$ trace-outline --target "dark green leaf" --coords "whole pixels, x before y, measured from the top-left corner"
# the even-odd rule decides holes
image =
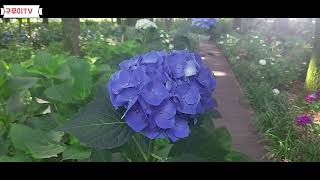
[[[135,162],[139,162],[146,161],[146,159],[145,158],[147,158],[149,151],[149,143],[150,139],[148,139],[144,136],[140,134],[135,134],[130,140],[130,141],[123,146],[121,148],[121,152],[123,152],[126,156],[128,158],[132,161]],[[144,155],[142,153],[143,151]],[[145,157],[144,156],[145,154]]]
[[[83,146],[79,145],[71,145],[66,148],[62,155],[63,159],[62,160],[74,159],[78,160],[87,159],[91,156],[91,150]]]
[[[112,162],[128,162],[128,160],[120,153],[112,153]]]
[[[175,157],[173,157],[169,159],[168,158],[168,162],[207,162],[208,160],[201,157],[199,157],[193,154],[182,154]]]
[[[52,130],[58,126],[58,124],[55,118],[51,115],[45,115],[37,117],[32,117],[32,118],[27,120],[27,125],[35,129],[39,129],[47,131]]]
[[[4,84],[7,79],[7,74],[5,66],[2,61],[1,63],[0,61],[0,87]]]
[[[222,118],[221,113],[219,111],[215,110],[211,113],[211,117],[214,119],[218,119]]]
[[[73,83],[72,85],[73,89],[73,93],[72,95],[75,99],[82,100],[87,97],[91,93],[92,83],[90,72],[90,64],[87,62],[83,60],[79,59],[69,59],[68,62],[68,64],[71,70],[71,74],[73,79]]]
[[[161,157],[162,160],[166,160],[168,157],[169,153],[171,150],[173,146],[173,144],[168,144],[167,146],[159,150],[154,152],[154,154],[160,157]]]
[[[55,73],[52,77],[57,79],[64,80],[69,79],[71,78],[71,74],[69,66],[67,64],[63,64]]]
[[[20,153],[18,154],[17,154],[13,156],[0,156],[0,162],[32,162],[32,159],[29,157],[21,153]]]
[[[86,144],[87,146],[99,149],[111,149],[122,145],[126,143],[130,138],[133,132],[123,120],[121,120],[121,116],[113,107],[110,101],[106,96],[105,90],[103,93],[97,94],[96,99],[84,106],[85,107],[80,108],[79,112],[73,115],[70,120],[65,123],[60,129],[71,134],[79,139],[81,143]]]
[[[61,140],[61,133],[47,133],[44,131],[36,129],[33,129],[27,126],[20,124],[12,124],[10,129],[9,136],[15,148],[24,152],[28,154],[31,154],[33,158],[40,159],[45,158],[56,157],[57,155],[65,150],[65,147],[57,142],[57,140]]]
[[[37,72],[48,78],[50,78],[56,76],[61,72],[63,71],[59,71],[59,69],[63,69],[63,66],[66,61],[65,57],[56,55],[56,56],[51,55],[45,52],[40,52],[36,54],[33,60],[34,64],[34,66],[32,70],[35,72]]]
[[[12,77],[10,78],[8,83],[11,90],[23,90],[31,88],[38,82],[39,78],[31,77],[20,77],[16,76],[18,77]]]
[[[52,86],[48,88],[44,91],[44,93],[47,97],[56,101],[59,101],[65,103],[70,103],[74,102],[73,97],[72,99],[73,93],[73,89],[71,84],[67,82],[62,84]]]
[[[13,93],[9,98],[7,101],[7,105],[6,107],[8,112],[13,113],[17,113],[22,112],[24,111],[26,107],[20,94],[21,93]]]
[[[227,155],[226,159],[227,161],[238,162],[249,162],[254,160],[252,159],[248,156],[242,153],[234,151],[232,151]]]
[[[90,160],[91,158],[91,162],[110,162],[112,159],[112,154],[109,150],[105,149],[106,150],[93,149],[92,152]]]
[[[189,137],[185,139],[179,141],[175,143],[171,150],[169,154],[170,157],[176,157],[182,154],[191,154],[197,157],[200,157],[208,161],[225,161],[225,156],[229,154],[230,150],[231,143],[230,136],[228,132],[225,128],[213,129],[210,131],[202,127],[199,127],[194,129]]]

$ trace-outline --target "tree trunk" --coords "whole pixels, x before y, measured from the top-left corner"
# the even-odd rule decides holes
[[[20,18],[18,19],[19,23],[19,25],[18,32],[19,30],[19,35],[21,35],[22,27],[22,19]]]
[[[288,32],[289,28],[289,19],[287,18],[278,18],[275,20],[275,24],[276,28],[275,28],[277,31]]]
[[[10,19],[6,18],[4,18],[2,19],[4,23],[10,23]]]
[[[172,24],[172,18],[166,18],[164,19],[165,21],[166,30],[169,31]]]
[[[241,31],[241,25],[242,21],[241,18],[234,18],[233,23],[233,30],[238,31],[242,32]]]
[[[48,28],[49,20],[48,18],[43,18],[43,25],[47,28]]]
[[[128,27],[129,26],[135,26],[136,23],[139,18],[127,18]]]
[[[80,54],[79,35],[80,37],[80,19],[78,18],[62,18],[63,28],[63,35],[64,47],[68,50],[70,51],[71,55],[79,56]]]
[[[122,21],[121,22],[121,18],[117,18],[117,24],[120,25],[121,25]]]
[[[306,77],[306,81],[305,86],[307,90],[313,90],[311,91],[318,90],[319,90],[320,86],[320,19],[318,18],[316,18],[314,39],[314,43],[313,52],[310,60],[308,69]]]
[[[31,38],[31,25],[30,18],[27,18],[28,30],[28,34]]]

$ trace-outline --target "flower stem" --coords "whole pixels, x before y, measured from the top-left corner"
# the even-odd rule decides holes
[[[138,148],[141,154],[146,162],[148,161],[148,158],[145,153],[142,149],[142,148],[139,143],[133,135],[132,137]]]

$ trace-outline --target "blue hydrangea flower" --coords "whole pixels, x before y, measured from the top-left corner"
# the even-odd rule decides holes
[[[217,23],[217,19],[215,18],[192,18],[192,26],[198,27],[201,28],[208,29],[213,26]]]
[[[150,139],[159,138],[169,138],[172,142],[188,136],[190,132],[189,123],[196,123],[196,116],[202,113],[207,109],[212,110],[216,105],[212,95],[216,85],[216,81],[213,76],[210,69],[202,63],[201,56],[197,53],[192,53],[186,50],[169,52],[161,51],[151,51],[147,53],[138,55],[119,64],[120,70],[112,74],[107,84],[107,88],[112,105],[117,109],[123,106],[126,110],[123,115],[128,125],[136,132],[140,132]]]

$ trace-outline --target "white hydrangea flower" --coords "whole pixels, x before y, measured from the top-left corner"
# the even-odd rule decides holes
[[[276,41],[275,45],[277,46],[281,44],[281,42],[280,41]]]
[[[273,89],[273,94],[276,95],[280,94],[280,91],[277,89]]]
[[[147,19],[141,19],[137,21],[135,27],[137,29],[146,29],[151,27],[156,28],[157,28],[157,25],[153,22]]]
[[[169,46],[169,49],[173,49],[174,47],[171,43]]]
[[[265,47],[267,45],[263,44],[262,46]]]
[[[238,57],[237,55],[236,59],[240,59],[239,55]]]
[[[229,34],[227,34],[226,36],[228,39],[229,35]]]
[[[266,65],[266,60],[261,59],[260,61],[259,59],[259,64],[264,65]]]
[[[163,37],[165,36],[162,34],[160,34],[161,39]]]

